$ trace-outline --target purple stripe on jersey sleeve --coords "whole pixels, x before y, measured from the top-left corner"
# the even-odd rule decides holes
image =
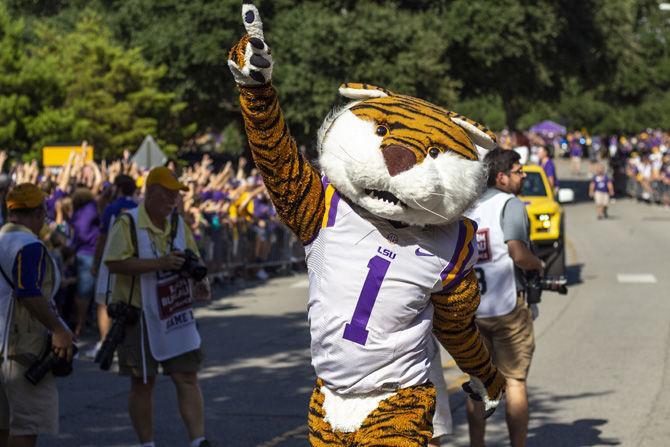
[[[459,284],[462,279],[472,270],[472,266],[468,265],[476,248],[476,236],[470,243],[468,248],[468,252],[464,261],[463,266],[461,270],[454,278],[451,282],[444,287],[443,292],[447,291],[451,289],[455,286]],[[476,227],[475,229],[475,235],[476,233]]]
[[[441,279],[443,282],[455,267],[458,261],[458,258],[460,254],[464,244],[467,231],[466,227],[462,220],[459,223],[459,231],[457,244],[453,255],[446,268],[442,271],[441,275]]]
[[[329,179],[324,174],[321,179],[324,190],[325,191],[327,187],[330,183]]]
[[[333,188],[333,194],[330,203],[328,218],[327,223],[327,227],[332,227],[335,223],[337,212],[338,206],[340,199],[339,193]]]

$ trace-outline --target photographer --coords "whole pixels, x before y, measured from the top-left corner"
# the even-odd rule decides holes
[[[478,223],[477,240],[479,259],[475,268],[480,283],[481,301],[476,314],[476,323],[489,348],[493,354],[494,362],[507,379],[506,398],[506,417],[511,445],[517,447],[525,445],[528,427],[528,403],[525,383],[534,349],[533,320],[530,309],[526,301],[524,271],[536,271],[541,276],[543,272],[543,262],[530,251],[528,216],[524,205],[516,196],[521,190],[525,175],[519,162],[520,156],[515,152],[497,148],[488,152],[484,159],[488,172],[488,188],[468,216]],[[484,446],[485,423],[483,406],[474,404],[468,398],[467,409],[471,446]]]
[[[46,213],[43,193],[34,184],[20,184],[5,196],[9,222],[0,229],[0,288],[0,346],[2,350],[2,367],[0,377],[0,445],[14,447],[36,445],[38,433],[56,434],[58,430],[58,393],[54,376],[50,371],[55,362],[62,362],[69,366],[73,351],[73,335],[57,314],[52,300],[59,287],[59,277],[56,266],[43,243],[37,237],[44,224]],[[45,365],[38,374],[31,374],[34,365]],[[47,343],[49,330],[51,334],[51,347]],[[49,362],[41,363],[40,358],[48,358]]]
[[[97,306],[96,313],[100,340],[89,351],[84,354],[86,357],[95,358],[111,326],[111,321],[107,309],[107,290],[111,281],[107,267],[101,263],[102,255],[106,246],[107,238],[111,226],[121,212],[138,207],[135,199],[136,183],[131,177],[121,174],[116,177],[112,186],[115,200],[105,207],[102,217],[99,236],[97,241],[91,273],[96,279],[95,299]]]
[[[192,447],[210,446],[204,435],[204,404],[197,376],[202,361],[201,340],[195,324],[191,283],[196,299],[210,299],[209,284],[199,274],[204,270],[195,254],[197,249],[190,230],[175,212],[180,197],[178,193],[189,189],[180,183],[168,168],[160,167],[151,170],[146,179],[145,202],[138,207],[120,215],[110,232],[108,248],[103,259],[110,272],[115,275],[111,291],[111,316],[116,319],[98,355],[110,361],[114,351],[106,346],[117,342],[120,374],[132,376],[128,412],[142,446],[153,446],[153,390],[159,364],[175,385],[180,413],[188,431]],[[124,324],[122,340],[109,340],[117,337],[114,325]]]

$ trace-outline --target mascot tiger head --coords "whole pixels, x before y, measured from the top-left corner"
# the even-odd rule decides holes
[[[337,190],[359,206],[380,217],[413,225],[432,225],[448,223],[460,217],[476,200],[486,184],[484,169],[479,159],[476,145],[488,150],[495,146],[495,135],[483,126],[467,118],[417,98],[392,93],[385,89],[364,84],[349,84],[340,86],[340,95],[353,100],[343,107],[333,110],[325,120],[319,132],[317,146],[322,171]]]

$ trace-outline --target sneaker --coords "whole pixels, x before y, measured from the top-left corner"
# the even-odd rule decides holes
[[[95,358],[101,347],[102,342],[98,341],[92,348],[88,350],[84,353],[84,357],[89,358],[95,359]]]
[[[212,447],[211,443],[206,439],[203,439],[198,445],[198,447]]]

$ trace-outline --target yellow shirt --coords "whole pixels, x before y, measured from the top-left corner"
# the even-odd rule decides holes
[[[132,241],[128,217],[117,219],[110,231],[108,248],[104,257],[104,262],[125,260],[134,256],[135,250]],[[170,218],[166,219],[163,231],[153,224],[146,211],[143,202],[138,208],[138,216],[136,224],[138,228],[147,229],[150,239],[159,252],[165,254],[169,247],[171,228]],[[128,301],[134,276],[116,274],[114,284],[110,285],[111,294],[109,302]],[[136,307],[141,308],[141,294],[140,275],[135,277],[132,295],[131,304]],[[194,252],[199,255],[195,240],[189,227],[185,225],[185,232],[186,246]]]

